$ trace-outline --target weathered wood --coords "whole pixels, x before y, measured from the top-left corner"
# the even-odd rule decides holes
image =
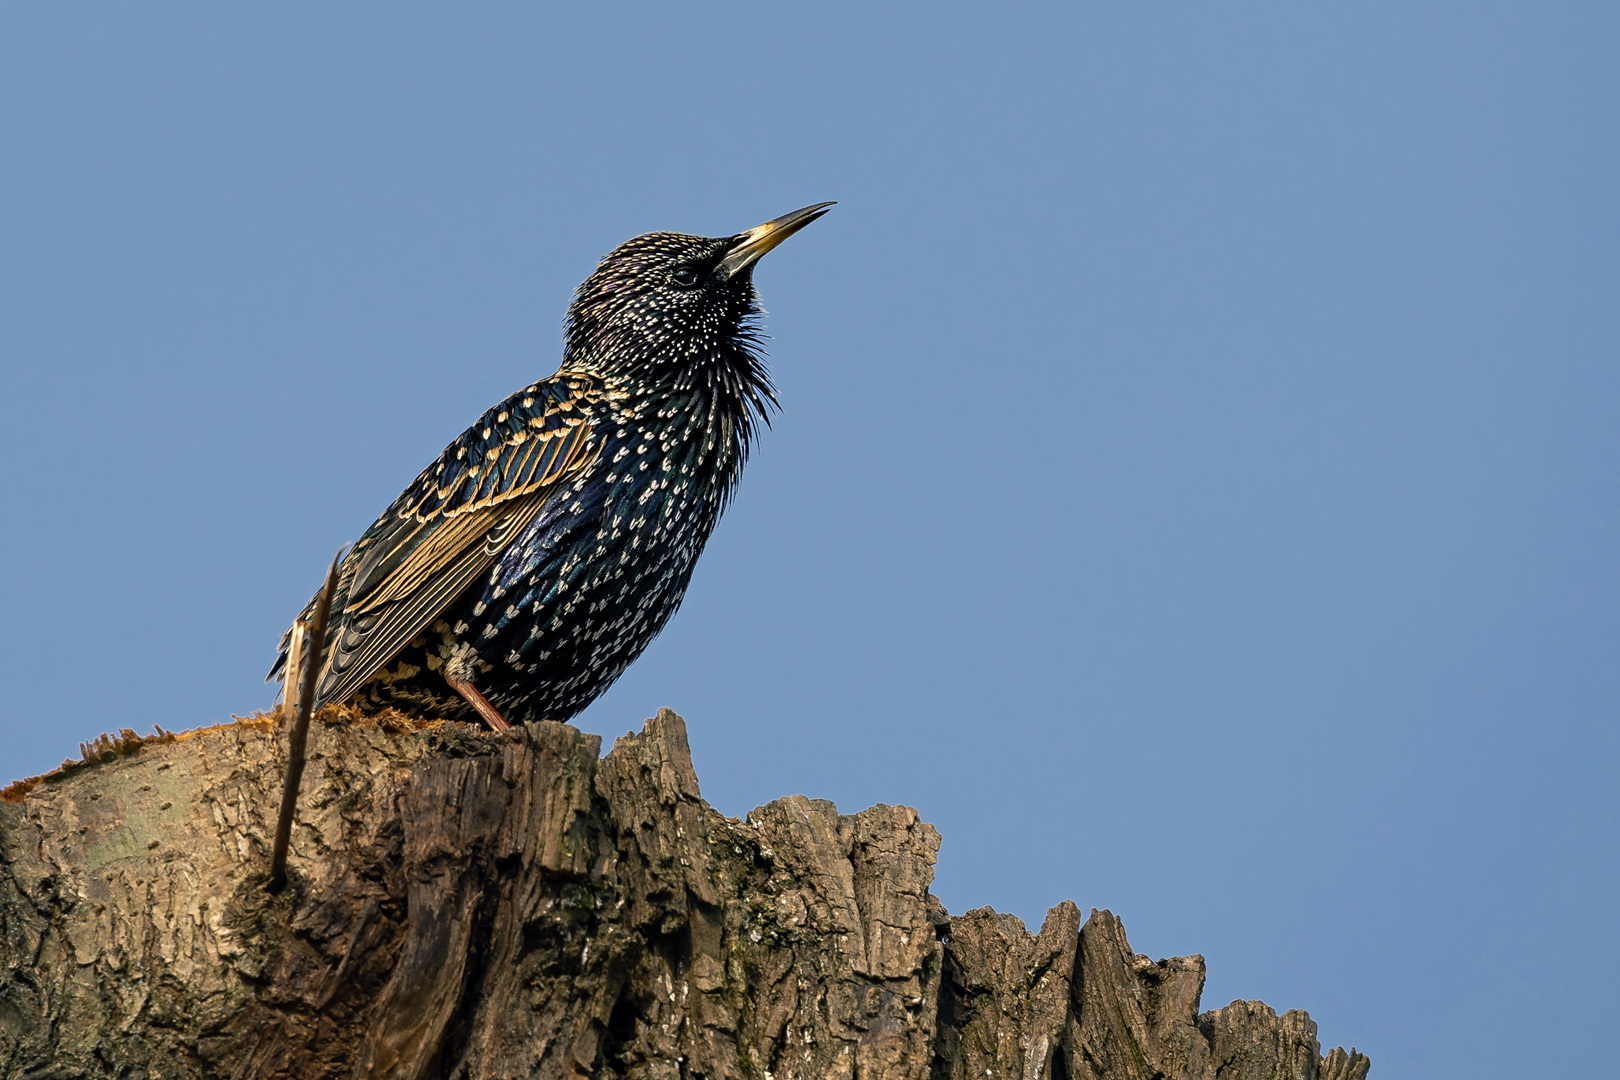
[[[1310,1018],[1245,1001],[1200,1015],[1201,957],[1154,962],[1131,952],[1118,918],[1060,903],[1034,936],[1017,919],[982,909],[951,918],[928,891],[939,836],[910,809],[882,806],[843,816],[830,803],[794,795],[730,820],[702,802],[680,719],[665,710],[599,760],[599,739],[556,723],[499,734],[326,710],[318,720],[283,893],[263,891],[285,747],[268,717],[144,744],[130,738],[97,744],[99,761],[9,792],[0,806],[0,1077],[459,1078],[567,1077],[977,1080],[982,1077],[1363,1080],[1367,1058],[1341,1049],[1321,1058]]]

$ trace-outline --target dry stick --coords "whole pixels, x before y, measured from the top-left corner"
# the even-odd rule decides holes
[[[290,723],[296,715],[304,666],[304,642],[309,626],[307,619],[298,617],[291,628],[284,667],[283,687],[276,722],[278,730]]]
[[[317,601],[313,623],[304,641],[303,672],[288,670],[286,676],[296,694],[284,692],[284,699],[297,699],[296,715],[289,739],[287,771],[272,852],[269,878],[265,888],[271,892],[279,892],[286,885],[286,862],[297,797],[305,762],[305,753],[320,661],[323,652],[333,596],[344,551],[340,550],[334,559]]]

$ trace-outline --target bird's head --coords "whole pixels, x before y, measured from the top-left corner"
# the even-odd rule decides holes
[[[661,380],[705,380],[703,370],[741,363],[756,364],[752,318],[760,311],[751,273],[756,262],[789,236],[825,213],[832,203],[819,203],[777,218],[731,237],[713,238],[666,232],[645,234],[624,243],[607,255],[579,289],[568,313],[565,368],[603,374],[637,375]]]

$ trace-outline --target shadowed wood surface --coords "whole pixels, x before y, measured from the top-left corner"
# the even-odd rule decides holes
[[[1322,1058],[1309,1016],[1245,1001],[1200,1014],[1201,957],[1155,961],[1133,953],[1115,915],[1058,904],[1035,935],[1016,918],[983,908],[952,918],[928,891],[940,837],[910,809],[880,805],[846,816],[828,802],[793,795],[731,820],[702,802],[681,719],[666,709],[599,759],[600,739],[559,723],[533,724],[497,737],[460,725],[365,719],[326,709],[314,726],[284,893],[263,890],[287,735],[269,716],[178,737],[99,741],[88,764],[6,792],[0,804],[0,1078],[494,1078],[1057,1080],[1362,1080],[1368,1059],[1339,1049]]]

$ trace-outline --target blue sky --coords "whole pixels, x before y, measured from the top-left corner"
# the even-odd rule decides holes
[[[555,16],[534,5],[44,5],[0,11],[0,285],[6,514],[0,774],[41,772],[104,729],[197,726],[265,706],[272,646],[331,558],[482,408],[554,367],[568,294],[608,248],[652,228],[727,235],[814,200],[840,205],[760,265],[782,407],[667,632],[579,725],[612,738],[665,704],[686,715],[705,794],[732,815],[785,793],[914,805],[945,834],[936,890],[952,912],[990,904],[1033,921],[1063,897],[1120,913],[1139,952],[1208,956],[1207,1008],[1241,996],[1312,1011],[1325,1040],[1367,1050],[1378,1078],[1582,1075],[1615,1013],[1620,592],[1616,9],[1598,4],[616,5]]]

